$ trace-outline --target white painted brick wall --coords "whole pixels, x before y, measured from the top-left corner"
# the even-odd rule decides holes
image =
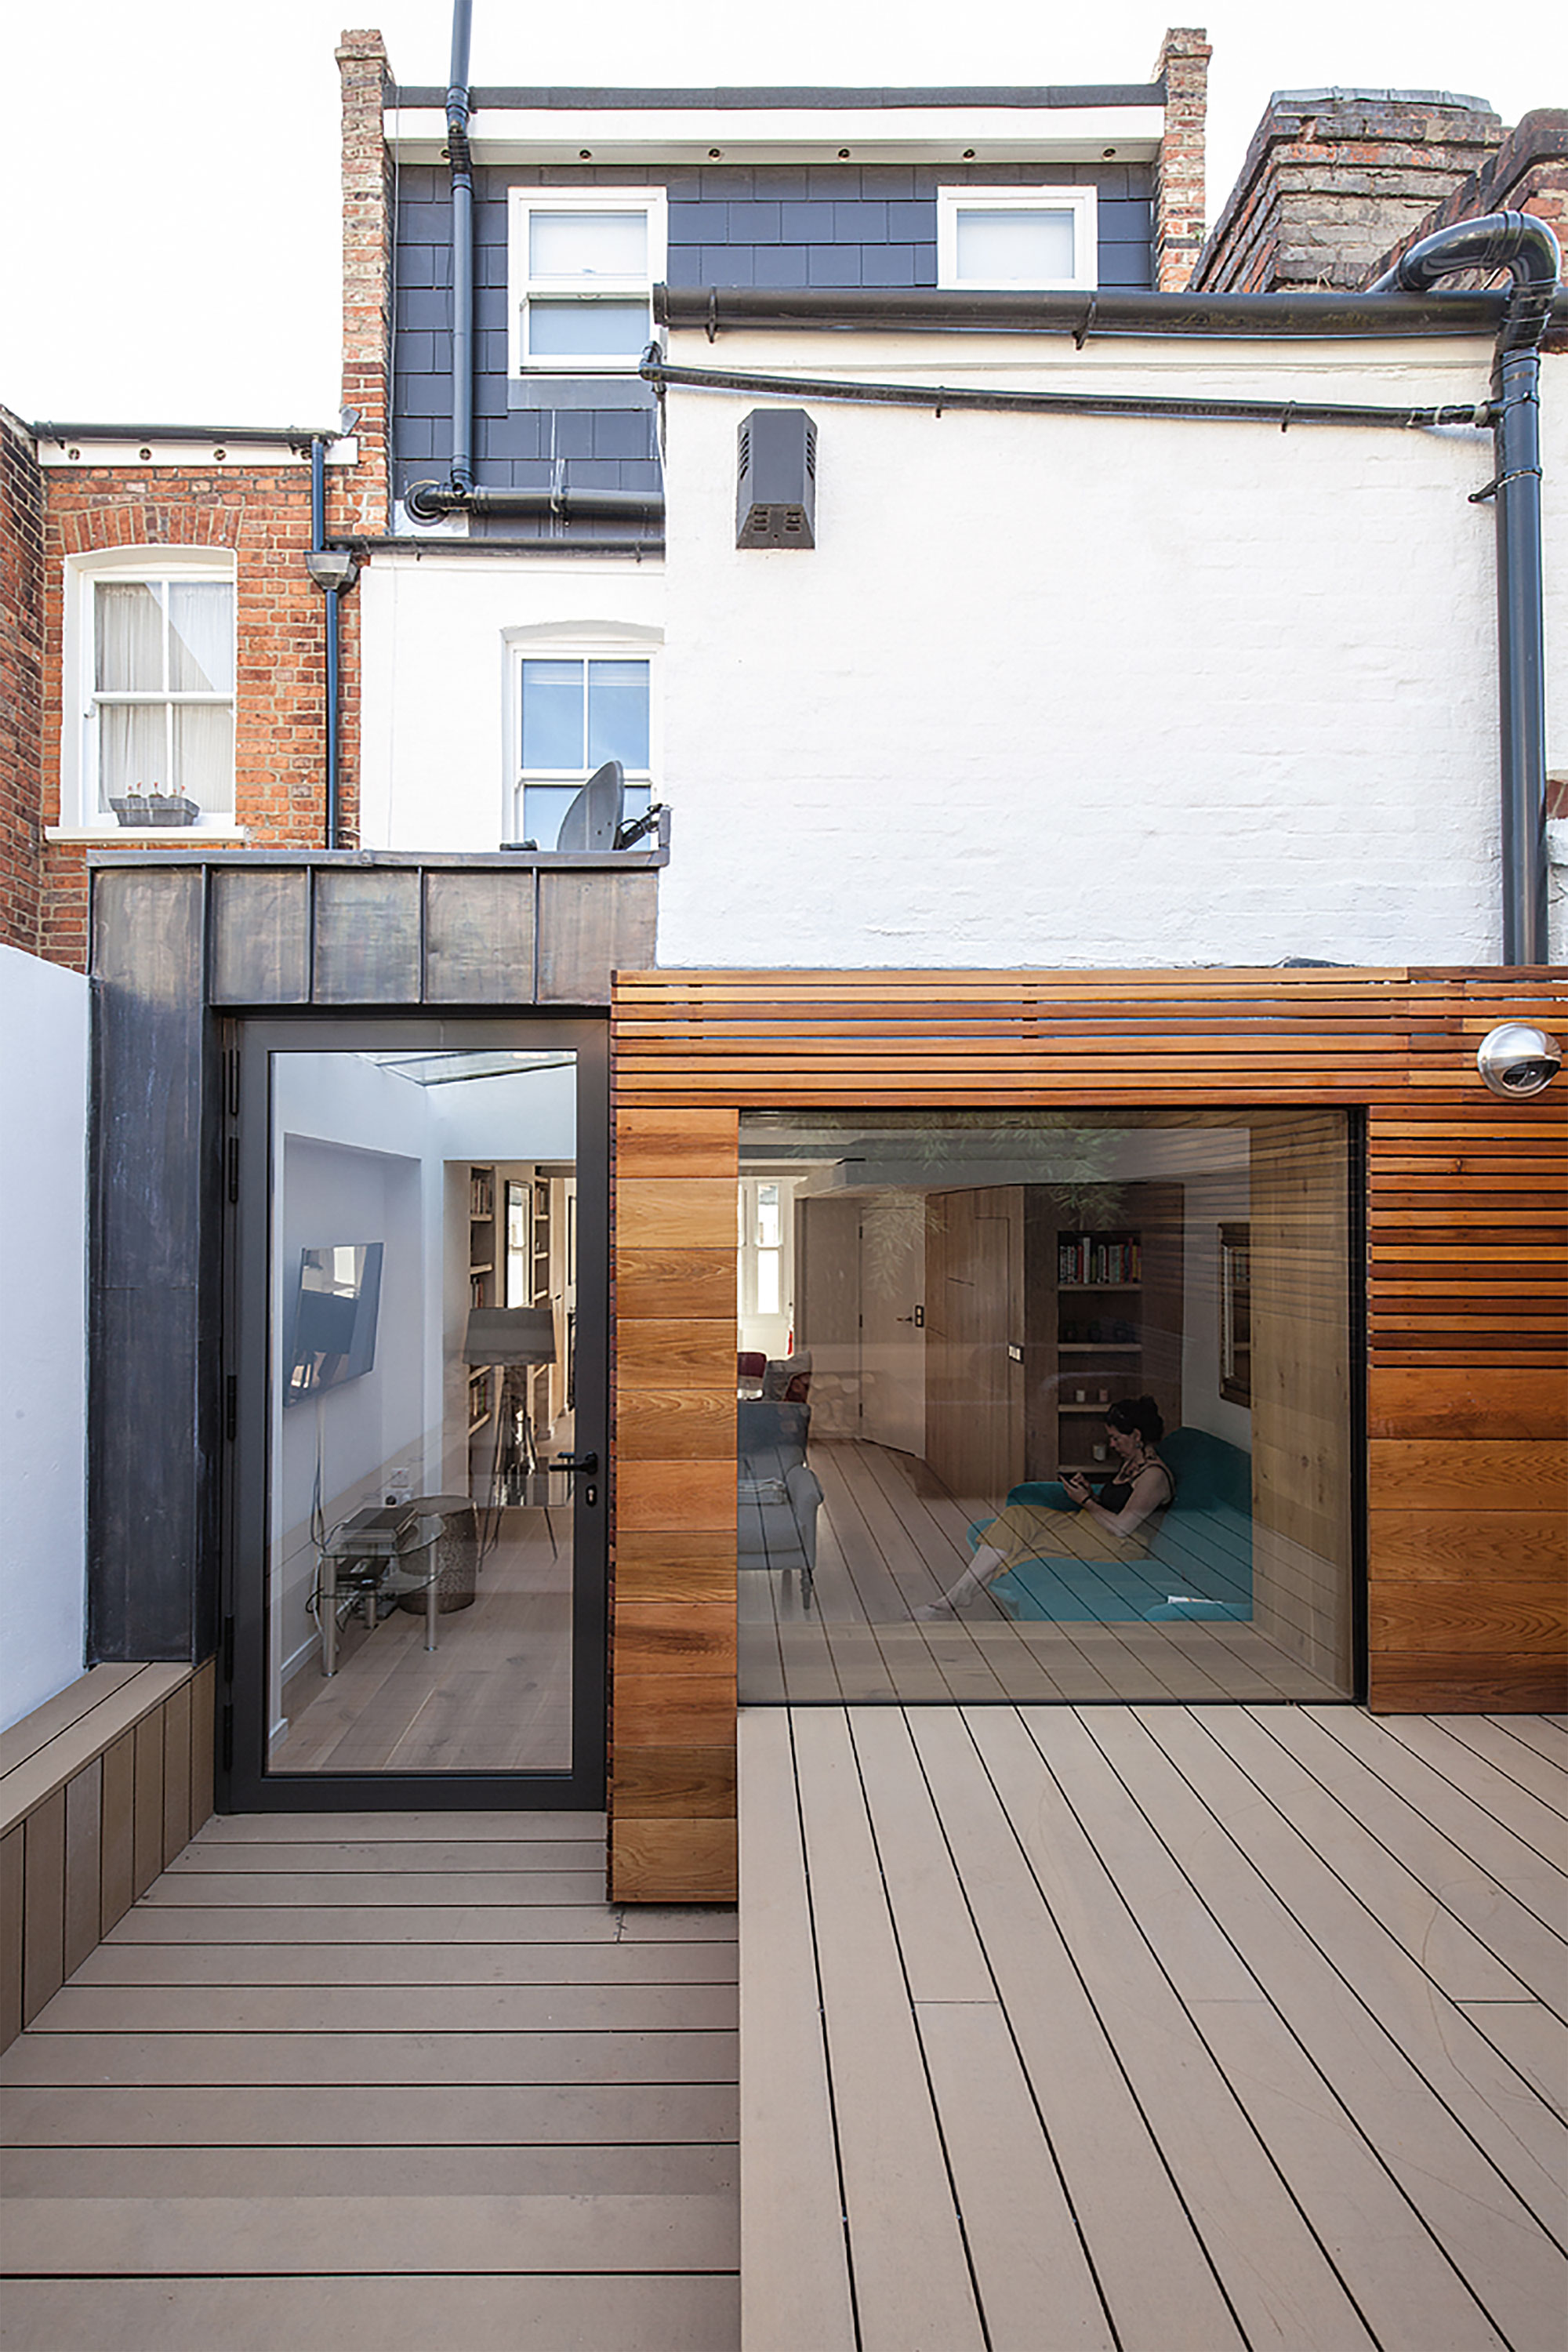
[[[1466,502],[1491,473],[1490,436],[925,413],[805,402],[818,419],[818,545],[813,552],[734,550],[735,427],[755,398],[674,390],[669,394],[666,796],[674,803],[674,854],[660,891],[659,961],[677,965],[1267,964],[1293,954],[1352,962],[1489,961],[1500,952],[1495,612],[1491,509]],[[1422,404],[1484,397],[1490,353],[1479,343],[1370,347],[1057,347],[1033,370],[999,341],[744,335],[675,337],[670,356],[710,365],[877,374],[935,383],[1005,367],[1008,383]],[[1547,363],[1548,516],[1564,517],[1562,360]],[[1568,638],[1560,534],[1549,582],[1554,647]]]

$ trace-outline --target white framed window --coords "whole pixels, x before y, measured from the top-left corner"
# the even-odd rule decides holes
[[[125,824],[164,824],[178,807],[181,822],[208,830],[233,826],[235,763],[236,561],[229,551],[143,547],[68,559],[62,738],[61,826],[119,832]]]
[[[515,376],[543,371],[576,374],[634,370],[652,335],[651,287],[665,272],[668,205],[663,189],[595,187],[584,189],[512,189],[510,194],[509,270],[510,295],[510,369]]]
[[[944,288],[1057,289],[1094,287],[1098,282],[1096,190],[1092,187],[965,187],[938,189],[938,283]]]
[[[555,849],[563,818],[586,779],[608,760],[619,760],[626,776],[623,816],[628,820],[646,813],[652,798],[655,716],[651,655],[607,636],[605,642],[552,643],[528,639],[515,646],[510,730],[513,747],[511,840],[533,842],[541,850]]]

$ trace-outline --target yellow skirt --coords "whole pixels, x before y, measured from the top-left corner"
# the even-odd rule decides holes
[[[1104,1528],[1088,1513],[1040,1505],[1018,1504],[1011,1506],[980,1533],[979,1543],[1000,1551],[1005,1568],[1011,1570],[1028,1559],[1070,1557],[1089,1561],[1141,1561],[1149,1556],[1143,1532],[1156,1523],[1146,1520],[1134,1532],[1120,1536]]]

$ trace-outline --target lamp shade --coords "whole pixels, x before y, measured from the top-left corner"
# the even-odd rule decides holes
[[[463,1360],[468,1365],[552,1364],[556,1360],[553,1317],[548,1307],[510,1308],[476,1308],[469,1311],[463,1347]]]

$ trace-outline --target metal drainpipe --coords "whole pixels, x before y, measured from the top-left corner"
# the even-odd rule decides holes
[[[463,493],[473,488],[472,421],[473,187],[468,126],[469,118],[468,86],[471,0],[454,0],[449,81],[446,100],[447,145],[451,179],[453,297],[452,314],[450,486]]]
[[[1530,214],[1504,212],[1454,225],[1416,244],[1370,291],[1426,291],[1444,277],[1465,270],[1509,268],[1514,285],[1498,344],[1493,377],[1494,480],[1476,499],[1494,498],[1497,538],[1503,897],[1503,963],[1510,966],[1544,964],[1548,960],[1543,613],[1539,416],[1540,344],[1559,282],[1562,255],[1549,225]]]
[[[323,722],[325,751],[325,847],[337,849],[339,830],[340,595],[336,588],[324,591],[325,671]],[[324,439],[319,435],[311,437],[310,452],[311,553],[325,552],[325,504]]]

